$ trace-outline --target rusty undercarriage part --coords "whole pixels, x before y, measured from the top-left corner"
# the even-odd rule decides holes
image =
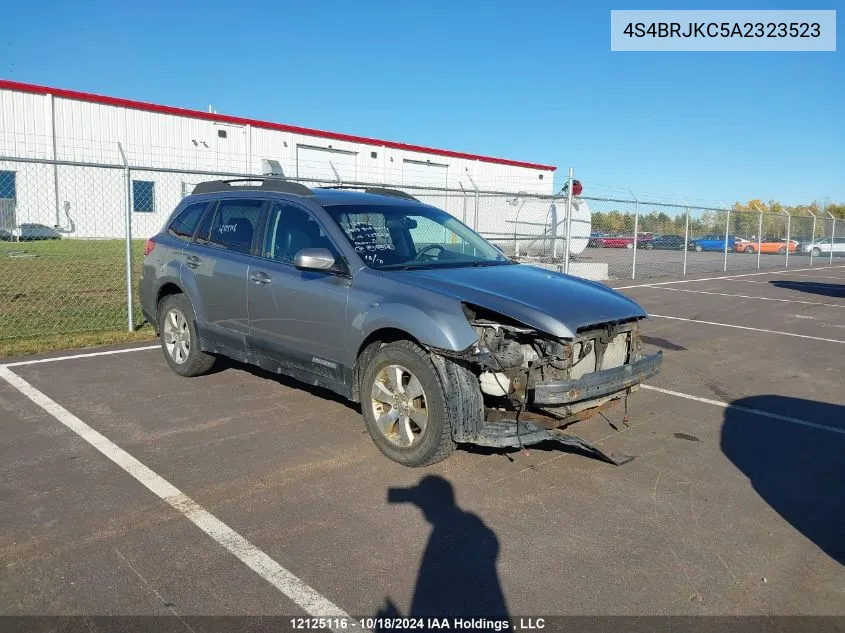
[[[482,446],[501,448],[509,447],[517,448],[549,441],[558,443],[575,448],[587,455],[604,462],[616,465],[623,465],[633,460],[634,456],[609,454],[580,437],[553,430],[542,429],[529,422],[520,422],[518,431],[516,421],[508,421],[503,420],[494,422],[490,421],[483,425],[478,434],[469,439],[471,443]]]
[[[618,405],[621,400],[620,396],[595,403],[587,403],[592,406],[575,410],[575,407],[564,407],[545,409],[532,407],[522,411],[520,415],[520,420],[531,422],[539,428],[548,429],[562,429],[576,423],[590,419],[595,414],[605,411]],[[513,420],[516,412],[512,407],[488,407],[485,411],[485,416],[488,421],[502,421]]]

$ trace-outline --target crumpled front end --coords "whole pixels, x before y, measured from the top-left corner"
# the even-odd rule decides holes
[[[596,453],[608,461],[619,463],[577,437],[561,434],[561,430],[623,400],[644,381],[658,373],[662,362],[662,352],[646,355],[639,331],[639,316],[620,322],[600,324],[579,329],[574,338],[557,338],[474,305],[464,305],[465,314],[479,338],[469,358],[475,366],[485,405],[484,425],[474,429],[458,430],[455,440],[494,446],[520,446],[552,438]]]

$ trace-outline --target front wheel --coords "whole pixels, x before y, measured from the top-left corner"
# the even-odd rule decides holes
[[[745,253],[752,254],[754,253],[754,248],[751,246],[747,246],[744,250]]]
[[[652,250],[654,247],[653,243],[647,242],[644,247],[647,250]]]
[[[366,428],[373,441],[382,453],[392,460],[404,465],[414,467],[425,466],[443,460],[451,454],[456,446],[452,435],[451,418],[455,417],[455,403],[470,396],[470,400],[480,403],[480,390],[477,384],[457,381],[453,384],[444,385],[428,353],[411,341],[401,340],[382,345],[371,355],[367,354],[366,366],[362,367],[361,390],[361,406]],[[448,383],[455,374],[446,372],[444,377]],[[468,389],[475,389],[478,393],[468,393]]]
[[[695,251],[697,252],[701,252],[703,251],[703,247],[701,245],[697,244],[696,246],[695,244]]]
[[[818,257],[819,256],[821,252],[819,248],[813,248],[811,252],[811,253],[814,257]]]
[[[167,296],[162,302],[159,309],[159,328],[162,349],[169,366],[177,374],[186,377],[197,376],[208,372],[214,364],[215,357],[202,351],[199,343],[192,305],[187,297],[181,294]]]

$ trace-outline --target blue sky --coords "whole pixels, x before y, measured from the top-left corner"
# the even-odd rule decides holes
[[[12,3],[4,9],[5,32],[0,37],[0,77],[197,109],[213,104],[217,112],[560,166],[558,184],[571,164],[592,194],[612,193],[629,187],[645,198],[655,194],[693,201],[730,202],[756,197],[793,204],[826,198],[845,202],[845,60],[840,36],[836,53],[610,53],[610,9],[812,8],[845,10],[841,2],[637,2],[454,1],[398,2],[295,2],[254,0],[236,5],[215,0],[130,3],[41,1]]]

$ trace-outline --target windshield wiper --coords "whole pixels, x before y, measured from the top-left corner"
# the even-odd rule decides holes
[[[431,264],[415,263],[404,263],[402,264],[391,264],[378,267],[377,270],[408,270],[429,269],[439,267]]]
[[[515,262],[508,260],[509,261],[499,260],[484,260],[480,261],[472,262],[473,267],[491,266],[508,265],[512,264]]]

